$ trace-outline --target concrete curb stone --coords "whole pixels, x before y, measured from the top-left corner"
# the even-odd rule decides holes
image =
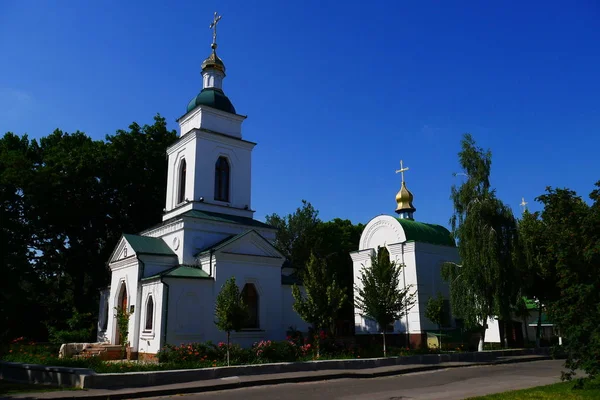
[[[169,385],[120,389],[94,389],[83,391],[53,392],[17,395],[11,397],[20,399],[35,398],[40,398],[56,400],[63,399],[84,398],[89,400],[112,399],[126,399],[208,392],[223,390],[287,383],[313,382],[326,380],[350,378],[357,379],[365,379],[452,368],[507,364],[514,363],[548,360],[553,359],[546,355],[527,355],[525,356],[514,356],[509,358],[475,362],[471,361],[455,362],[450,361],[434,364],[416,364],[412,366],[397,365],[361,371],[344,370],[338,371],[325,370],[319,371],[305,371],[293,373],[280,373],[245,376],[235,376]]]

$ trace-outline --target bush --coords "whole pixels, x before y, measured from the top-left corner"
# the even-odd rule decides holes
[[[87,328],[76,330],[56,330],[49,326],[49,338],[50,342],[54,344],[73,343],[86,343],[92,341],[92,332]]]
[[[60,329],[54,326],[47,326],[50,342],[55,344],[72,343],[83,343],[95,341],[94,336],[95,326],[94,319],[91,313],[80,313],[75,309],[73,309],[73,315],[65,322],[69,329]]]

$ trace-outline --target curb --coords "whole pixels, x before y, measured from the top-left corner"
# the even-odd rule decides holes
[[[145,390],[141,388],[133,388],[124,393],[114,393],[94,394],[86,395],[86,390],[67,392],[71,395],[59,397],[48,397],[48,399],[57,400],[83,398],[91,400],[112,399],[124,399],[154,397],[181,394],[204,393],[225,390],[290,383],[298,383],[313,382],[337,379],[365,379],[399,375],[446,369],[507,364],[551,360],[552,356],[540,356],[523,359],[515,359],[475,362],[464,365],[425,365],[394,370],[377,372],[337,372],[321,375],[313,375],[290,377],[280,377],[237,382],[226,382],[224,378],[217,379],[218,383],[212,385],[176,388]],[[36,392],[29,395],[25,393],[21,396],[8,398],[18,399],[35,398]],[[88,389],[92,390],[106,390],[100,389]]]

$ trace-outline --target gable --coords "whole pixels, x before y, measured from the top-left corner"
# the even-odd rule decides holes
[[[128,234],[123,234],[116,247],[109,259],[109,263],[136,256],[142,254],[162,256],[169,256],[176,257],[176,255],[166,243],[162,239],[158,238],[143,236]]]
[[[284,260],[284,257],[273,245],[255,230],[250,230],[241,234],[235,235],[225,239],[197,254],[197,256],[201,256],[212,253],[232,254],[248,256],[265,257]]]

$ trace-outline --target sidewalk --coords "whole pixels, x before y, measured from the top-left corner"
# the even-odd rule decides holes
[[[109,390],[101,389],[91,389],[85,390],[26,393],[10,396],[6,398],[23,399],[63,399],[84,398],[89,400],[94,399],[121,399],[151,397],[204,392],[274,384],[308,382],[335,379],[351,378],[355,379],[380,377],[451,368],[466,367],[546,360],[552,359],[548,356],[532,355],[500,357],[494,361],[482,362],[451,362],[435,364],[423,364],[401,365],[358,370],[328,370],[240,376],[183,383],[155,386]]]

